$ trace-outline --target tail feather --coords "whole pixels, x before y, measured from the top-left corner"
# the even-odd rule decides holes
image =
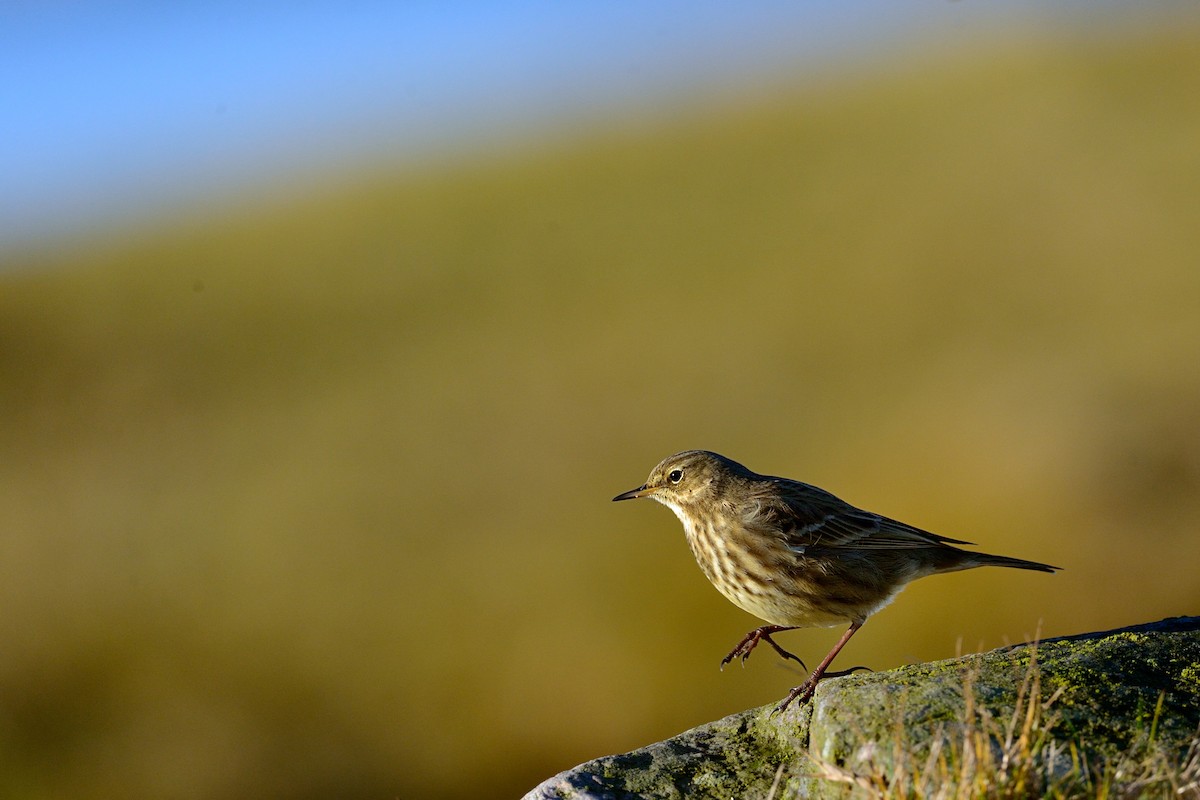
[[[997,566],[1040,571],[1049,573],[1053,573],[1063,568],[1027,560],[982,553],[973,553],[973,558],[969,560],[969,567],[982,566]]]

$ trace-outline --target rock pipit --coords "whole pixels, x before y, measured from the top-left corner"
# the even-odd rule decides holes
[[[742,609],[770,623],[749,632],[721,662],[722,667],[739,656],[744,662],[761,640],[769,643],[781,657],[803,662],[773,641],[772,633],[804,627],[826,627],[849,621],[850,627],[802,685],[793,688],[778,708],[781,712],[796,698],[805,703],[822,677],[841,675],[851,671],[826,673],[830,663],[869,616],[884,607],[908,582],[927,575],[986,566],[999,566],[1051,572],[1060,568],[1026,560],[966,551],[952,546],[971,543],[934,534],[853,506],[819,488],[790,479],[760,475],[727,458],[709,451],[691,450],[668,457],[655,467],[644,485],[614,497],[614,501],[648,497],[670,507],[683,523],[687,541],[703,573],[725,597]]]

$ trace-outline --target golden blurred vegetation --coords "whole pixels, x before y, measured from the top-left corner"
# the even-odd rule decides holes
[[[719,659],[756,621],[726,603],[702,578],[665,508],[609,503],[668,453],[696,446],[720,451],[759,471],[812,481],[855,503],[999,553],[1065,565],[1056,577],[989,569],[921,581],[870,623],[842,658],[880,668],[1023,640],[1198,612],[1200,491],[1200,35],[1187,27],[1095,42],[1033,41],[762,92],[752,100],[696,107],[424,172],[386,169],[356,185],[103,244],[0,273],[0,597],[0,753],[6,797],[432,797],[511,796],[586,758],[633,748],[738,709],[777,700],[800,678],[761,652],[742,669],[716,670]],[[784,644],[809,660],[827,651],[839,630],[789,633]]]

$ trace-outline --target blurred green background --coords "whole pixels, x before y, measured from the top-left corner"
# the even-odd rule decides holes
[[[1066,566],[1058,576],[985,569],[919,581],[867,625],[842,658],[881,669],[1032,638],[1101,629],[1200,611],[1200,25],[1178,25],[1091,37],[1009,36],[1007,43],[883,57],[875,67],[820,81],[782,78],[751,93],[517,144],[489,156],[416,169],[388,166],[286,198],[91,241],[53,255],[9,253],[0,280],[0,598],[0,749],[5,797],[507,797],[589,757],[632,749],[731,712],[776,700],[801,678],[768,653],[720,673],[717,662],[756,621],[723,600],[696,569],[674,516],[660,506],[610,503],[672,451],[712,448],[763,472],[812,481],[854,503],[1000,553]],[[786,633],[780,642],[813,663],[841,630]]]

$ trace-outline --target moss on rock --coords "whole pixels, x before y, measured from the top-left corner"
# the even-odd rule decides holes
[[[527,800],[606,798],[721,798],[747,796],[816,797],[845,795],[848,786],[911,771],[912,765],[937,762],[946,773],[957,769],[954,745],[967,741],[1008,755],[1014,746],[1029,748],[1032,759],[1050,760],[1045,774],[1078,770],[1078,763],[1100,763],[1152,742],[1159,752],[1183,754],[1200,727],[1200,618],[1191,617],[1010,647],[957,659],[913,665],[881,673],[861,673],[822,682],[812,703],[777,715],[772,705],[741,712],[639,750],[590,761],[547,780],[527,795]],[[841,782],[828,780],[836,772]]]

